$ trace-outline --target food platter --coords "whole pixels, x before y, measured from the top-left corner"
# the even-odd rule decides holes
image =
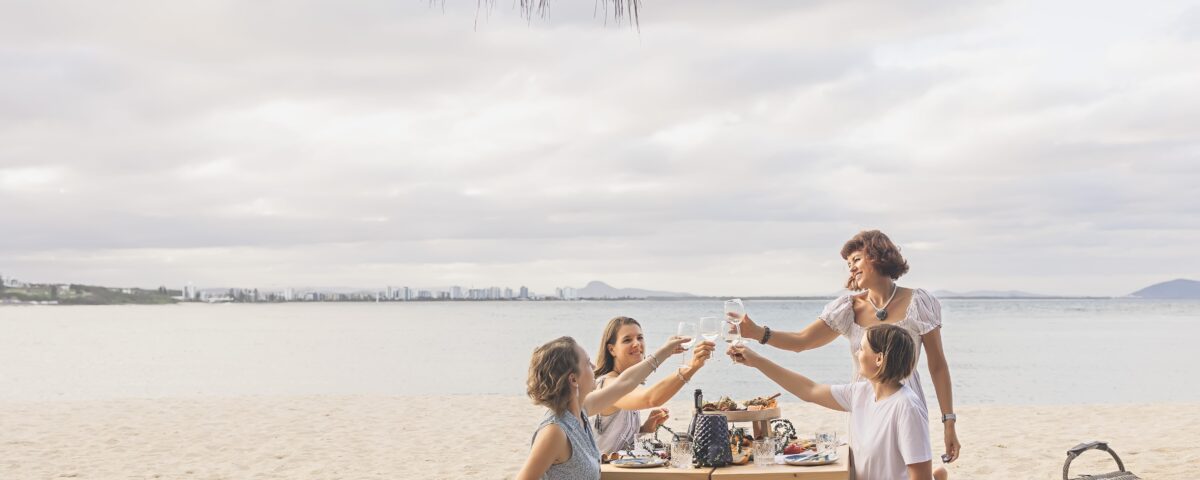
[[[781,417],[781,411],[779,407],[759,410],[744,410],[722,411],[718,410],[712,411],[704,411],[703,414],[720,414],[726,416],[728,421],[733,422],[746,422],[763,421],[777,419]]]
[[[782,458],[787,465],[798,466],[813,466],[826,465],[836,463],[839,459],[839,455],[835,453],[824,455],[819,455],[815,453],[808,453],[789,455]]]

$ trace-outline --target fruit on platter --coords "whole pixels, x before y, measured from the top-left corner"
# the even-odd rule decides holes
[[[743,402],[747,410],[764,410],[778,407],[776,399],[782,394],[781,393],[777,393],[769,397],[759,397]]]
[[[784,454],[789,455],[802,453],[809,450],[815,450],[815,443],[810,440],[799,440],[790,442],[784,449]]]

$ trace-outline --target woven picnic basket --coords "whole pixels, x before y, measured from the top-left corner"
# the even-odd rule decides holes
[[[1115,451],[1111,450],[1108,446],[1106,442],[1095,441],[1088,443],[1082,443],[1068,450],[1067,454],[1067,458],[1063,468],[1063,480],[1088,480],[1107,479],[1130,480],[1140,480],[1140,478],[1134,474],[1125,470],[1123,463]],[[1113,458],[1117,465],[1118,471],[1094,475],[1082,475],[1074,477],[1070,477],[1068,472],[1070,464],[1073,460],[1084,452],[1093,449],[1107,451]]]

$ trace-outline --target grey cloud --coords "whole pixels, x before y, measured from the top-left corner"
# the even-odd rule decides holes
[[[49,2],[11,6],[0,31],[0,136],[0,222],[20,226],[0,236],[0,273],[134,282],[229,281],[355,284],[386,281],[532,283],[543,286],[596,276],[633,286],[717,293],[751,285],[764,293],[827,293],[842,276],[838,246],[860,228],[882,228],[902,243],[932,245],[911,251],[922,267],[914,278],[947,289],[1053,287],[1052,293],[1124,293],[1125,286],[1088,282],[1097,258],[1110,259],[1126,281],[1199,268],[1194,259],[1177,257],[1171,268],[1155,265],[1197,236],[1197,98],[1175,30],[1130,46],[1139,62],[1090,66],[1115,72],[1112,78],[1037,71],[1040,52],[1004,35],[1004,9],[987,2],[864,3],[824,2],[656,2],[643,11],[641,34],[594,19],[590,2],[555,2],[550,21],[527,24],[502,5],[473,32],[474,2],[435,5],[374,2],[339,5],[313,2],[83,5]],[[1047,58],[1072,54],[1046,44]]]

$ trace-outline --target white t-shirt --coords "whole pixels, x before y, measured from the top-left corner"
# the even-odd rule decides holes
[[[907,465],[930,461],[932,457],[927,411],[915,392],[907,385],[888,397],[875,402],[874,386],[869,382],[863,381],[844,385],[831,385],[831,392],[836,401],[850,413],[850,442],[854,455],[854,468],[857,480],[879,480],[908,479]]]

